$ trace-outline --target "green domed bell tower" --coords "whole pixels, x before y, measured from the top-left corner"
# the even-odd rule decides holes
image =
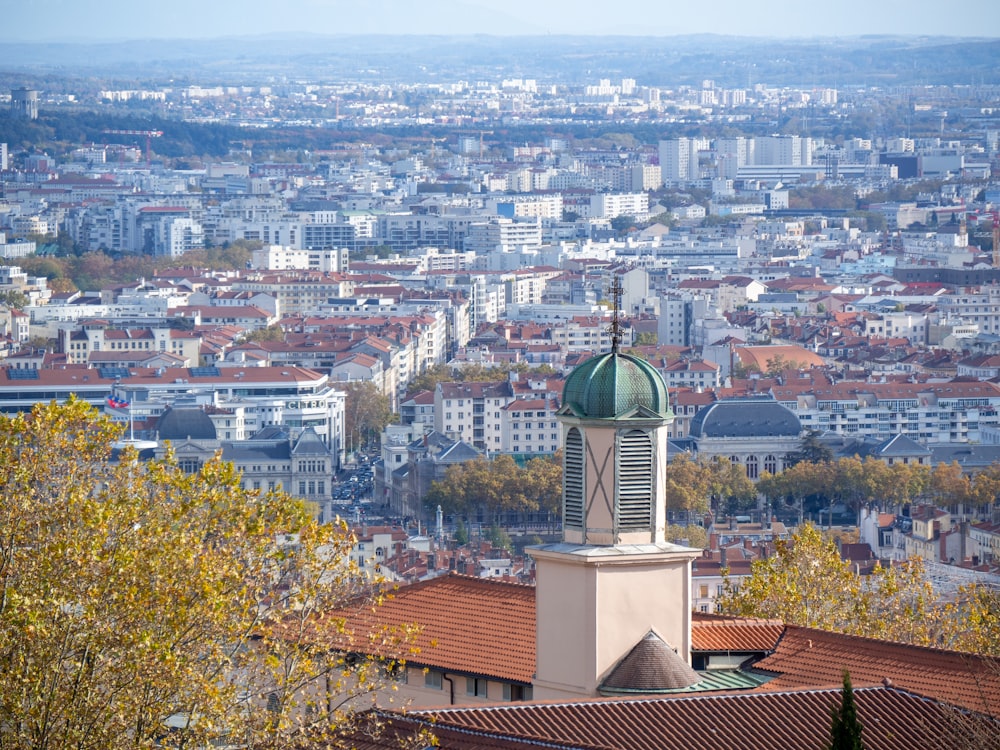
[[[612,350],[584,362],[570,374],[564,386],[562,406],[558,413],[564,435],[563,540],[570,543],[607,545],[663,542],[666,525],[664,491],[668,430],[673,418],[664,381],[655,368],[646,361],[620,352],[621,329],[615,296],[615,314],[612,323]],[[620,286],[611,291],[619,295]]]
[[[626,654],[653,630],[684,662],[690,663],[691,563],[701,551],[666,542],[665,480],[666,476],[668,428],[673,419],[663,378],[647,361],[619,352],[622,331],[618,313],[621,285],[615,276],[611,351],[591,358],[568,375],[558,416],[564,431],[563,530],[561,541],[530,548],[536,571],[536,669],[534,698],[555,700],[599,695],[603,682]]]

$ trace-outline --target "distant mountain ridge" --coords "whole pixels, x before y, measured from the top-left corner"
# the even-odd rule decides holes
[[[202,83],[276,80],[299,76],[321,81],[366,80],[401,82],[495,79],[499,75],[578,85],[601,78],[635,78],[640,84],[657,86],[696,85],[708,78],[725,87],[747,87],[757,83],[826,87],[874,85],[884,86],[949,84],[994,85],[1000,83],[1000,38],[861,36],[848,38],[774,39],[704,35],[645,37],[541,36],[427,36],[280,34],[207,40],[159,39],[93,43],[55,42],[0,43],[0,73],[4,79],[15,72],[30,85],[30,76],[98,76],[159,83],[188,79]]]

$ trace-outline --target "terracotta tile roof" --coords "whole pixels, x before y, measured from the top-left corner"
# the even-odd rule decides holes
[[[692,651],[704,651],[769,652],[774,650],[785,628],[783,621],[776,620],[740,618],[700,613],[692,613]]]
[[[509,747],[497,744],[481,745],[488,738],[498,743],[503,738],[522,743],[511,747],[527,747],[530,741],[555,747],[604,748],[627,750],[747,750],[825,747],[828,743],[832,708],[840,702],[840,688],[821,690],[707,695],[645,699],[499,705],[491,707],[414,711],[398,725],[424,726],[442,738],[441,747],[464,750],[468,747]],[[996,733],[996,726],[983,717],[962,718],[949,708],[895,688],[855,688],[854,695],[866,750],[928,750],[968,748],[969,736],[975,731]],[[458,734],[464,728],[470,735]]]
[[[377,610],[377,623],[391,625],[419,624],[421,631],[415,642],[420,652],[407,660],[413,664],[527,684],[531,684],[535,668],[535,588],[528,585],[493,581],[454,574],[402,587]],[[356,632],[369,632],[364,627],[374,625],[352,617],[351,622]],[[373,617],[370,611],[363,614],[363,618]]]
[[[880,684],[887,678],[897,687],[977,711],[987,709],[994,715],[1000,714],[1000,662],[969,654],[888,642],[787,625],[775,651],[754,665],[755,669],[776,673],[777,677],[759,689],[776,690],[840,684],[844,669],[849,670],[854,686]]]

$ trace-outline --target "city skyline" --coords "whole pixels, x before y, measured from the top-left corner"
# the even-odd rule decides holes
[[[111,41],[131,39],[201,39],[269,34],[444,34],[540,35],[551,34],[594,35],[654,35],[713,34],[781,38],[856,36],[867,34],[1000,37],[1000,21],[995,20],[992,3],[976,0],[964,6],[961,14],[942,15],[938,5],[926,1],[873,4],[850,0],[821,15],[810,5],[779,0],[750,5],[731,0],[720,0],[709,16],[699,8],[674,7],[667,10],[645,0],[629,0],[615,5],[615,17],[609,18],[605,4],[554,0],[541,5],[522,0],[431,0],[418,4],[396,0],[378,0],[361,4],[337,0],[288,0],[279,6],[265,0],[222,0],[209,4],[187,0],[162,5],[150,4],[138,13],[134,4],[123,0],[27,0],[3,11],[6,42],[57,41]]]

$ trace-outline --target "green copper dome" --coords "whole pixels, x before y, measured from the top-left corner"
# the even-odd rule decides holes
[[[571,408],[574,414],[580,417],[605,419],[632,412],[636,407],[641,406],[664,417],[672,416],[668,401],[667,388],[659,372],[647,362],[636,357],[612,351],[592,358],[575,368],[567,378],[563,393],[563,403]]]

